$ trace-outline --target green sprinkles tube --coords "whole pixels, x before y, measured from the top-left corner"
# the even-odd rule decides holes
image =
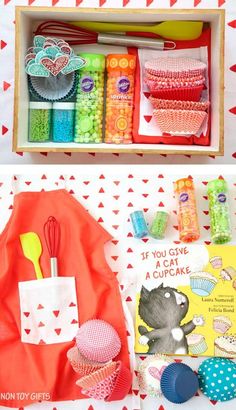
[[[169,216],[167,212],[161,211],[157,211],[151,227],[150,230],[150,235],[157,239],[162,239],[164,238]]]
[[[52,114],[52,103],[46,102],[30,102],[29,107],[29,134],[28,138],[29,142],[45,142],[50,141],[51,132]]]
[[[208,194],[209,204],[209,208],[211,231],[211,237],[213,242],[217,244],[223,244],[231,241],[232,237],[229,207],[227,194],[228,190],[227,182],[223,180],[217,179],[209,182],[207,190]]]
[[[104,94],[104,82],[105,60],[105,56],[98,54],[90,54],[82,53],[79,55],[87,61],[87,65],[78,71],[78,83],[76,103],[75,132],[75,137],[74,141],[78,143],[101,143],[103,134],[103,116]]]

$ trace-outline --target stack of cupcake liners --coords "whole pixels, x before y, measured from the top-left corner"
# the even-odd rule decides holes
[[[207,111],[209,108],[209,101],[200,101],[205,82],[206,64],[198,60],[187,58],[162,57],[160,58],[146,61],[145,66],[144,82],[148,85],[151,95],[149,99],[154,108],[153,115],[162,133],[166,133],[174,135],[195,135],[200,129],[208,116]]]
[[[128,394],[132,383],[132,375],[129,369],[120,361],[114,360],[121,350],[121,342],[118,334],[114,328],[108,323],[102,320],[94,319],[83,324],[79,329],[76,336],[76,345],[67,351],[67,357],[74,371],[80,374],[80,378],[76,381],[77,386],[81,388],[83,394],[91,398],[108,401],[121,400]]]

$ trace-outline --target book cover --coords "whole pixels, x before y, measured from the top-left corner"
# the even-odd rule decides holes
[[[172,246],[159,245],[137,249],[136,262],[135,268],[138,273],[138,285],[136,297],[136,338],[135,349],[136,353],[158,353],[162,354],[236,357],[236,246],[202,245],[176,245]]]

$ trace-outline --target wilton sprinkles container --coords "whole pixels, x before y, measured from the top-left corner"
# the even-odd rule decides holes
[[[29,133],[28,138],[29,142],[45,142],[50,141],[51,137],[52,112],[52,103],[48,102],[30,102],[29,107]]]
[[[78,82],[76,102],[75,140],[73,141],[80,143],[101,143],[103,134],[103,116],[104,94],[104,83],[105,61],[105,56],[101,54],[96,54],[80,53],[79,56],[85,59],[87,63],[78,73]]]
[[[217,179],[208,182],[207,189],[209,204],[210,223],[211,229],[211,237],[213,242],[217,244],[221,244],[228,243],[232,238],[229,206],[228,195],[228,188],[226,180]]]
[[[159,127],[163,133],[169,133],[173,135],[194,135],[198,132],[207,116],[207,112],[201,111],[187,110],[155,109],[153,112],[153,114]]]
[[[107,70],[108,74],[107,83],[106,108],[106,116],[105,139],[105,143],[126,144],[132,143],[133,134],[132,136],[134,97],[135,77],[136,57],[128,54],[111,54],[107,56]]]

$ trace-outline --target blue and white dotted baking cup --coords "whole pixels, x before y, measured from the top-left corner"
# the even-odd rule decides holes
[[[214,289],[216,285],[216,283],[207,279],[198,278],[193,277],[192,279],[190,276],[190,285],[192,292],[200,296],[204,297],[210,295],[211,293]]]
[[[161,381],[161,389],[163,394],[166,399],[173,403],[179,404],[184,403],[192,398],[196,393],[199,387],[198,378],[191,368],[185,364],[181,363],[173,363],[166,367],[166,368],[162,374]]]
[[[75,97],[77,88],[77,76],[75,72],[73,72],[67,75],[59,75],[54,78],[52,76],[49,78],[36,77],[28,76],[28,80],[29,92],[32,100],[46,101],[49,102],[67,101],[72,99],[72,97]],[[50,84],[50,80],[52,81]]]
[[[199,367],[198,372],[199,386],[201,390],[210,400],[221,401],[228,401],[236,398],[236,363],[235,363],[229,359],[223,358],[217,358],[215,357],[204,360]]]

